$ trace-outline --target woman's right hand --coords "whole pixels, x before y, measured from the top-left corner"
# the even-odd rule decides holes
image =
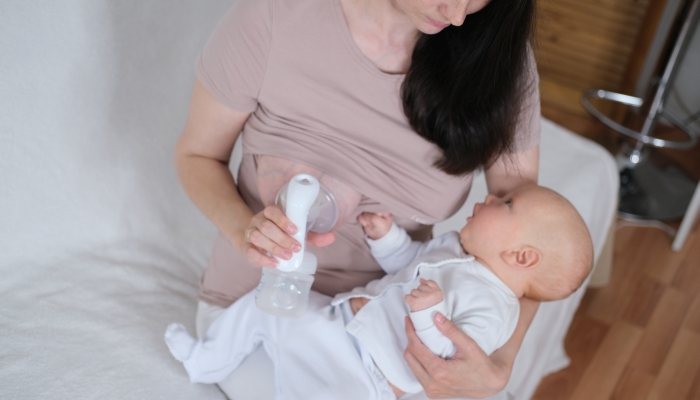
[[[263,267],[276,267],[278,262],[273,256],[286,260],[291,259],[292,253],[301,251],[301,244],[291,236],[297,232],[297,227],[285,215],[279,205],[269,205],[257,214],[253,216],[243,235],[243,242],[239,250],[254,266]],[[335,236],[332,232],[322,233],[308,232],[307,237],[307,243],[318,247],[322,247],[330,244],[335,240]]]

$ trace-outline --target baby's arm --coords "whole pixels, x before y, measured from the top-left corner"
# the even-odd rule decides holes
[[[457,350],[455,346],[435,325],[435,314],[439,312],[454,323],[459,329],[473,339],[485,353],[489,355],[505,344],[513,333],[517,325],[520,308],[518,303],[509,305],[493,296],[489,296],[488,291],[472,290],[465,292],[461,291],[459,295],[450,299],[450,309],[448,310],[442,291],[438,285],[433,281],[421,279],[421,284],[404,298],[411,311],[409,315],[419,338],[437,357],[448,358],[453,356]],[[428,302],[427,297],[432,298]]]
[[[405,296],[405,300],[411,310],[409,314],[419,338],[434,354],[442,358],[449,358],[455,355],[456,347],[446,336],[442,334],[434,324],[435,314],[439,312],[449,319],[478,344],[483,351],[489,355],[499,347],[503,345],[512,332],[517,321],[503,320],[505,314],[496,303],[490,304],[489,299],[483,299],[468,310],[463,309],[458,311],[458,315],[450,315],[444,300],[444,294],[436,282],[420,278],[420,285]]]
[[[443,292],[435,281],[420,278],[420,285],[404,297],[405,301],[409,307],[410,311],[409,315],[415,328],[416,333],[423,343],[436,355],[443,358],[448,358],[454,355],[456,348],[452,342],[438,330],[434,323],[435,314],[439,312],[446,316],[448,315],[446,309]]]
[[[366,240],[370,248],[372,254],[384,271],[391,274],[396,272],[409,264],[418,257],[441,243],[441,239],[437,238],[427,242],[412,241],[405,230],[393,223],[393,219],[391,215],[385,215],[370,213],[363,213],[356,218],[362,226],[367,236]]]

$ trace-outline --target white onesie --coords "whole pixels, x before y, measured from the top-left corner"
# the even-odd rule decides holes
[[[388,274],[384,278],[370,282],[367,286],[354,289],[350,292],[337,295],[330,304],[340,304],[354,297],[365,297],[371,299],[346,326],[346,330],[358,340],[367,350],[388,381],[408,394],[423,390],[402,356],[407,344],[404,326],[404,316],[409,315],[422,342],[435,354],[444,358],[452,357],[456,350],[452,342],[439,332],[433,321],[434,312],[439,311],[464,331],[489,355],[504,344],[515,330],[519,316],[519,302],[513,291],[489,269],[464,252],[457,232],[448,232],[428,242],[413,242],[404,230],[393,225],[389,233],[376,241],[368,240],[373,255]],[[419,277],[436,281],[444,294],[444,300],[431,308],[417,312],[411,313],[403,297],[419,285]]]
[[[403,359],[403,352],[407,343],[404,331],[404,316],[410,316],[422,341],[437,355],[447,358],[455,353],[454,345],[433,326],[432,317],[439,310],[468,334],[489,354],[504,344],[513,333],[519,316],[519,303],[513,292],[487,268],[462,251],[457,232],[448,233],[425,243],[411,242],[406,232],[394,225],[389,233],[377,241],[368,240],[373,254],[389,275],[350,292],[337,295],[331,302],[329,297],[312,292],[308,311],[298,320],[273,317],[256,309],[252,292],[228,307],[212,324],[202,340],[191,338],[182,325],[173,324],[168,327],[165,338],[172,354],[184,364],[192,382],[213,383],[223,381],[261,342],[273,362],[277,387],[277,399],[395,399],[387,380],[406,393],[415,393],[423,390]],[[444,301],[426,310],[411,313],[402,298],[419,284],[418,276],[436,281],[444,293]],[[373,298],[353,317],[347,302],[352,297]]]

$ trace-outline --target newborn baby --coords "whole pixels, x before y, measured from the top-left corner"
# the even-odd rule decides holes
[[[312,291],[308,312],[298,320],[275,318],[256,309],[252,292],[232,305],[211,325],[204,338],[197,340],[190,337],[181,325],[171,324],[166,332],[166,341],[173,355],[183,363],[192,382],[214,383],[224,380],[260,342],[275,365],[277,399],[393,399],[405,392],[418,392],[423,389],[402,357],[407,343],[403,319],[409,315],[422,342],[439,357],[448,358],[455,353],[454,345],[433,326],[438,312],[462,328],[488,354],[503,345],[513,333],[519,316],[519,298],[523,296],[536,300],[564,299],[579,287],[590,271],[593,257],[591,240],[584,222],[569,202],[551,190],[527,185],[501,198],[489,195],[484,202],[477,204],[461,232],[450,232],[425,243],[411,241],[406,232],[394,225],[390,216],[363,214],[357,218],[365,230],[372,253],[387,273],[385,277],[331,299]]]

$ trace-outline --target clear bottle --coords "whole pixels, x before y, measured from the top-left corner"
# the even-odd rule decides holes
[[[276,268],[263,267],[261,280],[256,290],[255,299],[258,309],[278,317],[297,318],[303,315],[308,306],[309,293],[314,279],[314,274],[316,267],[316,256],[308,251],[304,256],[304,263],[306,267],[289,272],[280,270]]]
[[[276,316],[290,318],[298,318],[303,314],[308,306],[309,293],[317,266],[317,260],[315,255],[307,251],[305,245],[307,231],[322,233],[330,231],[335,225],[338,219],[338,208],[334,196],[312,176],[307,174],[298,174],[291,179],[289,183],[282,187],[278,193],[275,203],[280,205],[287,216],[298,228],[298,233],[292,236],[303,246],[300,252],[294,253],[290,260],[278,259],[278,268],[263,267],[263,274],[255,294],[256,305],[260,310]]]

